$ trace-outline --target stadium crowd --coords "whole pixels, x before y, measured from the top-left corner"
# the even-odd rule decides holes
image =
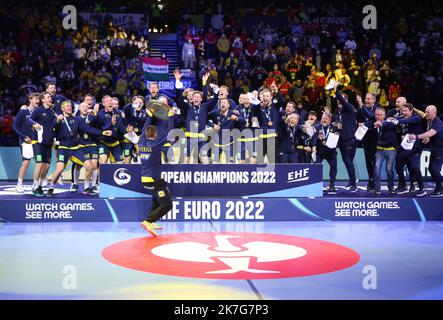
[[[378,30],[364,30],[361,25],[361,12],[346,6],[306,6],[302,3],[287,8],[284,17],[289,22],[279,29],[263,22],[247,28],[241,26],[240,17],[228,14],[224,16],[222,30],[214,30],[210,24],[211,11],[205,12],[204,27],[197,27],[186,13],[178,30],[179,45],[184,67],[195,68],[200,88],[182,88],[180,69],[174,72],[177,96],[173,99],[163,96],[157,83],[146,86],[141,68],[140,57],[149,56],[149,43],[146,25],[118,28],[109,21],[100,26],[80,22],[78,30],[68,31],[61,27],[61,18],[55,10],[33,11],[24,7],[13,19],[4,11],[0,11],[0,18],[4,18],[0,51],[1,88],[0,107],[1,115],[0,124],[2,145],[14,145],[18,137],[24,155],[17,190],[22,191],[23,177],[31,157],[25,155],[23,144],[31,144],[37,166],[34,175],[34,194],[40,197],[56,140],[57,167],[47,194],[52,195],[54,185],[70,158],[76,165],[73,174],[73,185],[78,186],[78,173],[82,165],[86,170],[85,193],[94,194],[99,164],[116,161],[130,162],[138,156],[137,143],[125,136],[130,131],[141,137],[147,124],[158,126],[160,136],[165,136],[170,121],[156,116],[154,110],[145,107],[154,99],[173,107],[167,116],[174,117],[175,128],[183,128],[186,134],[174,161],[212,163],[220,162],[219,154],[205,150],[206,135],[202,134],[205,129],[222,135],[223,130],[250,129],[252,137],[232,138],[216,145],[225,162],[250,163],[269,161],[285,163],[329,161],[330,169],[330,184],[327,192],[335,192],[338,148],[349,175],[348,189],[352,192],[358,191],[353,161],[357,147],[363,147],[369,179],[367,189],[379,195],[381,191],[381,166],[386,161],[389,192],[394,193],[414,192],[417,183],[417,197],[426,194],[419,167],[420,153],[425,146],[431,149],[430,171],[435,184],[434,196],[443,196],[440,171],[443,151],[443,126],[439,116],[439,103],[442,99],[443,45],[436,3],[433,11],[420,5],[411,12],[394,7],[384,13]],[[315,18],[324,15],[335,17],[353,17],[338,23],[321,23]],[[276,8],[271,3],[266,7],[255,10],[257,15],[276,16]],[[408,166],[411,188],[407,189],[403,171]],[[394,166],[399,178],[398,185],[394,187]],[[358,128],[363,128],[364,136],[355,137]],[[193,150],[199,151],[199,157],[190,157]],[[197,133],[192,130],[193,120],[197,126]],[[406,23],[413,15],[414,25]],[[257,152],[257,146],[263,147],[262,153]],[[165,155],[171,144],[165,144]],[[335,134],[339,139],[333,142]]]

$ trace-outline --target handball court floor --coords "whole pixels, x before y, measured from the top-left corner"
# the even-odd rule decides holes
[[[206,300],[247,300],[274,299],[278,300],[309,299],[443,299],[443,222],[438,222],[284,222],[164,222],[158,238],[152,238],[136,222],[112,223],[0,223],[0,299],[101,299]],[[184,247],[180,259],[172,263],[151,265],[156,271],[138,270],[125,266],[133,253],[143,256],[155,243],[173,241],[187,235],[196,242],[206,237],[219,234],[229,235],[223,240],[230,240],[234,246],[234,237],[241,238],[253,234],[266,234],[270,238],[283,243],[288,236],[295,237],[301,247],[308,248],[305,257],[320,249],[315,245],[330,244],[337,247],[326,247],[321,263],[307,259],[302,266],[293,264],[290,260],[278,262],[286,265],[286,276],[296,271],[298,275],[280,278],[276,273],[265,273],[266,279],[260,278],[261,274],[253,273],[238,279],[198,278],[198,266],[206,264],[182,261],[196,254]],[[339,270],[326,270],[336,263],[337,257],[348,261],[348,265]],[[119,255],[121,264],[110,263],[110,250],[116,245],[113,253]],[[276,264],[261,269],[279,269]],[[225,261],[233,270],[233,252],[230,263]],[[310,275],[299,275],[310,272],[314,273]],[[312,239],[323,240],[312,243]]]
[[[347,222],[316,221],[248,222],[176,222],[164,221],[158,238],[153,238],[135,222],[110,222],[0,223],[0,299],[127,299],[178,300],[245,300],[364,299],[443,299],[443,221],[419,221]],[[0,199],[32,199],[29,185],[24,195],[16,195],[13,182],[1,182],[0,187]],[[68,192],[69,183],[57,187],[55,198],[82,199],[89,197]],[[164,244],[175,244],[173,252],[165,250],[161,253],[163,260],[151,253]],[[217,271],[236,268],[242,271],[221,274],[206,266],[215,261]],[[340,183],[337,196],[346,198],[351,196]],[[361,186],[355,196],[373,197]],[[247,256],[246,268],[238,265]],[[212,245],[217,235],[219,248]],[[246,246],[250,252],[242,255]],[[391,197],[410,197],[411,194]],[[385,189],[382,195],[389,196]],[[251,243],[256,243],[255,252]]]

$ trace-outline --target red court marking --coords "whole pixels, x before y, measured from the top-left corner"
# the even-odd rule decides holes
[[[322,274],[341,270],[352,266],[360,260],[359,254],[353,250],[344,246],[330,242],[314,239],[276,234],[227,232],[225,233],[186,233],[163,235],[156,238],[150,237],[137,238],[119,242],[105,248],[102,253],[103,257],[110,262],[123,267],[146,272],[175,276],[198,278],[223,279],[265,279],[298,277]],[[215,236],[220,240],[224,240],[223,245],[216,240]],[[226,273],[206,273],[213,271]],[[225,251],[220,251],[221,244]]]

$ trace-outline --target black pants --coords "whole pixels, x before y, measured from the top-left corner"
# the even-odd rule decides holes
[[[342,157],[344,163],[349,177],[349,181],[352,186],[356,186],[356,179],[355,168],[353,162],[355,156],[356,150],[356,146],[355,139],[351,138],[345,141],[341,141],[339,146]]]
[[[327,161],[330,167],[329,175],[330,181],[329,180],[330,185],[335,185],[336,178],[337,174],[337,153],[335,149],[331,152],[323,152],[317,153],[316,163],[322,163],[323,159]]]
[[[424,183],[423,178],[421,174],[420,167],[420,163],[421,149],[411,150],[405,150],[400,148],[397,154],[395,168],[397,173],[398,179],[398,184],[399,188],[405,188],[406,186],[405,176],[403,170],[404,166],[406,165],[408,169],[411,183],[417,181],[420,189],[424,189]]]
[[[151,193],[152,197],[152,203],[150,211],[145,221],[150,222],[154,222],[160,219],[169,212],[172,208],[172,200],[170,192],[166,185],[166,182],[162,179],[156,181],[147,183],[142,183],[144,188],[145,188]]]
[[[374,134],[367,134],[364,139],[362,143],[364,151],[366,168],[367,168],[368,177],[370,181],[374,181],[374,176],[375,156],[377,144],[377,136]]]

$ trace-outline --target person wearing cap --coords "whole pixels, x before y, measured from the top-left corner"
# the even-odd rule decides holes
[[[73,115],[73,108],[70,101],[64,101],[61,105],[61,109],[64,114],[57,115],[54,127],[55,136],[59,144],[56,169],[52,176],[52,179],[50,187],[47,192],[46,196],[53,196],[54,192],[54,185],[57,181],[64,170],[68,161],[71,160],[72,162],[83,166],[87,172],[91,173],[93,168],[88,153],[87,154],[79,143],[78,137],[79,133],[84,132],[97,136],[111,136],[112,134],[111,130],[104,131],[85,125],[83,121]],[[85,191],[86,194],[90,194],[90,189]]]

